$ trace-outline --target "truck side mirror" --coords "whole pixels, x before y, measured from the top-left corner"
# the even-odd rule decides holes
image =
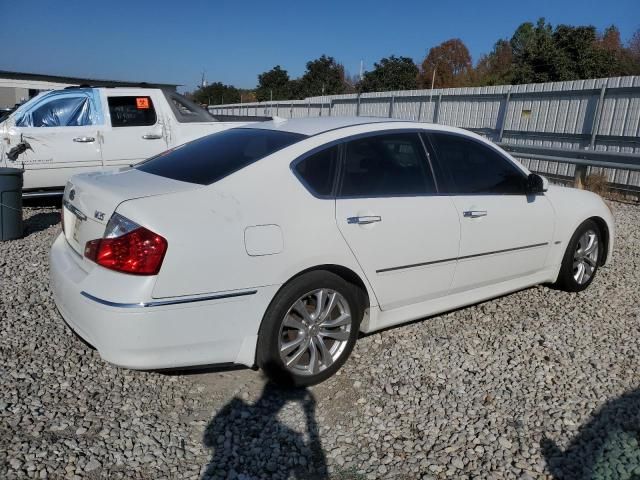
[[[533,194],[533,195],[542,193],[548,190],[548,180],[540,175],[533,173],[528,175],[526,183],[526,193],[529,194]]]

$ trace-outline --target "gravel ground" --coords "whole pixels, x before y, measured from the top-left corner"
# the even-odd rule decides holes
[[[244,369],[191,374],[170,374],[128,371],[110,366],[69,331],[55,310],[48,284],[47,250],[59,231],[57,208],[26,208],[27,235],[21,240],[0,243],[0,478],[320,478],[351,479],[380,478],[591,478],[640,479],[640,286],[640,207],[614,203],[618,234],[614,258],[585,293],[571,295],[541,286],[433,318],[360,338],[350,360],[337,376],[309,390],[283,391],[264,381],[260,373]]]

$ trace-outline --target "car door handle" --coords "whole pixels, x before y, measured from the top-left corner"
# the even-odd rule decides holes
[[[480,217],[487,216],[487,211],[483,210],[469,210],[463,212],[463,216],[467,218],[476,218]]]
[[[95,138],[93,137],[83,136],[81,137],[77,137],[73,138],[73,141],[79,143],[90,143],[95,141]]]
[[[353,217],[348,217],[347,219],[347,223],[350,224],[357,224],[364,225],[379,222],[382,220],[381,216],[357,216]]]
[[[146,134],[142,136],[143,139],[152,140],[164,138],[163,137],[161,134]]]

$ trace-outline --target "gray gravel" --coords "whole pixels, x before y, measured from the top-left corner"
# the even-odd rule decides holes
[[[329,478],[344,479],[385,478],[595,478],[640,479],[640,238],[640,207],[616,203],[614,207],[618,231],[615,258],[584,294],[568,294],[540,286],[479,305],[361,338],[351,358],[337,376],[311,390],[283,391],[265,382],[260,374],[249,370],[219,371],[193,375],[127,371],[112,367],[70,332],[56,312],[48,285],[47,252],[59,228],[56,208],[31,208],[24,211],[29,234],[23,239],[0,244],[0,478]]]

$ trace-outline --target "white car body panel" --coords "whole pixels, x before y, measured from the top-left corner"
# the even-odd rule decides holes
[[[336,204],[336,223],[364,271],[376,294],[381,309],[386,310],[448,294],[454,275],[459,248],[460,223],[451,198],[444,196],[347,199],[337,199]],[[380,216],[382,221],[369,224],[349,224],[347,218],[356,216]],[[445,262],[441,259],[452,259]]]
[[[548,219],[553,217],[553,210],[547,199],[543,195],[532,198],[522,195],[488,195],[484,196],[453,196],[452,200],[459,215],[461,226],[461,237],[459,257],[451,292],[455,293],[535,273],[544,268],[552,237],[554,225]],[[483,216],[474,217],[465,217],[463,212],[482,212]],[[486,252],[497,252],[490,255]],[[498,230],[501,235],[495,235]]]
[[[249,124],[254,122],[179,122],[162,90],[150,88],[97,88],[100,100],[102,124],[83,126],[37,127],[16,126],[16,119],[29,109],[35,102],[42,99],[47,93],[41,94],[19,108],[0,124],[0,166],[25,168],[24,181],[24,191],[61,188],[72,175],[94,171],[107,171],[135,164],[169,149],[201,137],[231,128]],[[151,97],[157,119],[155,125],[139,126],[113,127],[108,106],[108,97],[124,97]],[[13,162],[5,154],[22,141],[27,141],[30,147]],[[86,142],[77,142],[79,138],[93,139]]]
[[[539,196],[430,196],[354,199],[320,199],[311,194],[291,170],[292,161],[312,149],[365,132],[411,129],[453,132],[492,145],[476,135],[449,127],[409,122],[357,119],[318,119],[306,121],[257,123],[253,128],[285,129],[294,125],[299,132],[314,134],[207,186],[176,181],[135,170],[72,177],[64,197],[67,201],[71,188],[77,188],[75,205],[85,212],[102,211],[106,219],[79,226],[77,246],[60,235],[51,250],[51,282],[57,306],[73,329],[95,346],[107,361],[130,368],[162,368],[232,362],[253,366],[261,320],[280,287],[307,269],[341,268],[360,278],[370,301],[360,329],[369,332],[406,322],[556,279],[567,244],[576,228],[587,218],[597,217],[609,229],[609,258],[613,245],[614,225],[610,211],[596,194],[554,186]],[[169,246],[158,276],[134,276],[108,270],[82,257],[81,245],[99,233],[113,211],[167,238]],[[367,225],[348,224],[347,217],[379,214],[383,221]],[[487,216],[467,219],[463,212],[468,209],[487,210]],[[387,270],[398,265],[409,268]]]

